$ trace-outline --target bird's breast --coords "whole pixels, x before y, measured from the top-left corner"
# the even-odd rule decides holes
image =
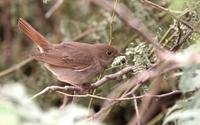
[[[103,71],[103,68],[101,66],[97,65],[90,66],[83,69],[77,70],[72,69],[68,68],[59,67],[47,64],[45,64],[45,67],[57,77],[57,79],[63,82],[64,82],[74,85],[78,85],[90,82],[98,75]]]

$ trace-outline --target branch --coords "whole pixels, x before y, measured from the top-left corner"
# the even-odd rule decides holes
[[[92,88],[96,88],[100,86],[109,80],[113,80],[118,78],[129,72],[133,70],[134,66],[129,66],[113,74],[107,75],[103,77],[103,78],[92,84],[91,85]]]
[[[127,97],[115,98],[110,98],[96,95],[90,94],[79,94],[81,95],[77,94],[79,95],[69,94],[55,89],[54,91],[56,91],[58,93],[68,97],[73,97],[84,98],[88,98],[88,97],[101,100],[112,101],[125,101],[139,99],[146,97],[158,98],[162,98],[173,95],[179,94],[183,94],[183,92],[180,90],[175,90],[164,94],[154,95],[150,94],[146,94],[138,96]],[[195,89],[190,91],[189,91],[185,93],[184,94],[188,93],[192,93],[200,89]],[[62,89],[63,88],[65,87],[61,87],[61,91]]]
[[[33,99],[50,91],[81,91],[85,90],[83,91],[88,91],[88,90],[96,88],[102,85],[108,81],[108,80],[112,80],[116,79],[129,72],[132,71],[133,66],[128,66],[130,67],[127,67],[113,74],[105,76],[103,78],[92,84],[90,85],[92,86],[87,86],[87,88],[84,88],[72,86],[66,86],[62,87],[58,86],[49,86],[45,88],[41,91],[34,95],[32,98]],[[88,97],[88,95],[84,95],[84,96],[84,97]],[[82,97],[83,95],[81,95],[79,96]]]
[[[2,77],[10,73],[19,69],[25,65],[33,60],[34,59],[30,57],[28,58],[17,64],[16,64],[9,68],[0,72],[0,77]]]
[[[127,8],[124,4],[120,3],[117,4],[115,8],[113,5],[115,4],[111,1],[107,0],[89,0],[93,3],[109,11],[113,11],[123,22],[132,28],[142,36],[146,41],[147,42],[153,46],[157,51],[162,52],[168,51],[166,50],[158,44],[158,41],[156,39],[156,35],[152,32],[136,17],[135,16],[132,12],[132,11]]]
[[[137,99],[134,99],[134,105],[137,119],[137,125],[140,125],[140,122],[141,118],[139,112],[137,101]],[[135,97],[135,95],[132,96]]]
[[[45,17],[46,18],[50,18],[53,13],[61,6],[64,0],[57,0],[53,6],[46,12]]]
[[[181,14],[183,12],[181,11],[171,10],[163,7],[148,0],[139,0],[145,5],[147,5],[152,7],[153,8],[167,12],[178,14]]]
[[[58,86],[49,86],[47,87],[38,93],[31,97],[31,99],[35,99],[37,97],[46,93],[50,91],[65,91],[74,90],[72,91],[79,90],[80,92],[80,88],[72,86],[66,86],[62,87]]]
[[[115,93],[119,93],[120,95],[117,94],[118,98],[123,98],[123,100],[123,101],[128,98],[128,100],[131,98],[127,97],[135,93],[143,84],[146,81],[156,77],[158,77],[163,74],[178,68],[180,68],[185,65],[187,64],[200,63],[200,59],[199,61],[200,55],[196,54],[197,55],[193,54],[193,56],[190,56],[186,58],[185,57],[184,55],[176,54],[168,54],[166,55],[162,55],[164,56],[163,61],[158,63],[151,68],[150,68],[147,70],[140,73],[133,78],[129,80],[131,82],[126,82],[129,84],[126,84],[126,83],[121,86],[118,86],[122,88],[122,90],[121,90],[118,88],[114,89],[113,92]],[[104,105],[100,111],[93,115],[88,118],[91,119],[103,120],[105,116],[102,116],[115,105],[119,103],[121,100],[112,100],[114,101],[109,101]],[[168,96],[168,94],[165,95]],[[178,58],[176,57],[179,56]],[[177,92],[172,92],[175,93]],[[178,91],[177,93],[179,93]],[[162,97],[161,95],[160,97]],[[181,57],[182,56],[184,57]]]
[[[75,41],[79,40],[85,36],[86,36],[92,33],[97,31],[99,29],[95,28],[89,28],[87,29],[74,38],[73,37],[72,41]]]

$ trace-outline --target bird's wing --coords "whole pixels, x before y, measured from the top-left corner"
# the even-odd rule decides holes
[[[63,44],[55,46],[53,50],[45,51],[47,52],[34,54],[33,53],[32,57],[37,60],[49,64],[60,67],[70,68],[72,69],[79,70],[84,69],[92,65],[93,60],[94,60],[90,52],[88,52],[87,48],[81,47],[77,47],[76,45],[70,44]]]

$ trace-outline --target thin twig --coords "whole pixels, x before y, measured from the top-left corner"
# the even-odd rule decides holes
[[[113,80],[118,78],[127,73],[133,70],[134,66],[129,66],[113,74],[107,75],[103,77],[103,78],[92,84],[91,85],[92,88],[96,88],[100,86],[105,83],[105,82],[109,80]]]
[[[177,22],[177,27],[179,32],[177,40],[174,46],[169,50],[174,51],[175,51],[179,49],[187,39],[191,36],[194,31],[194,30],[193,26],[192,26],[186,22],[182,20],[180,24],[180,20],[182,19],[178,19]],[[181,27],[180,28],[181,23],[187,27],[188,29],[189,27],[189,31],[187,31],[187,32],[182,38],[182,34]]]
[[[137,125],[140,125],[140,116],[138,108],[137,99],[134,99],[134,105],[137,119]],[[135,97],[135,95],[132,96]]]
[[[34,59],[30,57],[28,58],[17,64],[16,64],[9,68],[0,72],[0,77],[2,77],[10,73],[19,69],[25,65],[33,60]]]
[[[113,23],[115,15],[115,13],[113,11],[112,14],[110,23],[109,36],[109,44],[110,46],[113,39],[112,33],[113,31]],[[114,7],[115,9],[118,2],[118,0],[115,0]]]
[[[177,14],[181,14],[183,12],[181,11],[171,10],[163,7],[148,0],[139,0],[144,4],[150,6],[156,9],[161,10],[168,12]]]
[[[118,3],[114,9],[113,5],[114,3],[112,1],[104,0],[89,0],[92,2],[97,5],[102,7],[103,8],[108,9],[106,10],[115,12],[118,17],[126,24],[132,28],[136,31],[145,39],[147,43],[151,44],[159,53],[163,53],[167,51],[161,46],[159,44],[156,38],[156,35],[152,32],[136,17],[135,16],[130,9],[129,9],[122,3]]]
[[[64,0],[56,0],[55,4],[49,9],[45,15],[45,18],[50,18],[53,13],[61,6]]]
[[[96,88],[102,85],[109,80],[113,80],[118,78],[119,77],[120,77],[125,74],[133,70],[131,69],[134,67],[130,66],[128,67],[127,67],[113,74],[104,76],[103,78],[92,84],[87,88],[83,88],[83,89],[87,89],[87,90],[91,89]],[[32,99],[37,97],[48,92],[49,91],[60,91],[58,90],[65,91],[69,91],[67,90],[73,91],[71,90],[78,91],[82,91],[82,89],[77,87],[73,86],[67,86],[63,87],[57,86],[49,86],[47,87],[33,96]],[[83,96],[82,94],[81,96]]]
[[[130,100],[139,99],[146,97],[159,98],[167,97],[168,96],[178,94],[184,93],[180,90],[174,90],[174,91],[163,94],[155,95],[148,94],[139,96],[126,97],[112,98],[105,97],[96,95],[89,94],[79,95],[74,95],[70,94],[57,90],[55,90],[56,92],[69,97],[73,97],[84,98],[88,98],[88,97],[102,100],[113,101],[126,101]],[[198,90],[199,89],[194,89],[196,90],[192,90],[185,93],[191,93]]]
[[[81,33],[76,37],[72,39],[72,41],[76,41],[84,37],[85,36],[86,36],[92,33],[97,31],[99,29],[95,28],[89,28],[87,29]]]
[[[79,88],[72,86],[66,86],[62,87],[58,86],[49,86],[47,87],[33,96],[30,98],[33,99],[46,93],[50,91],[64,91],[75,90],[79,90],[80,92],[80,88]]]
[[[170,17],[171,16],[175,19],[187,26],[191,29],[192,29],[192,31],[198,32],[196,31],[195,31],[193,26],[190,26],[192,25],[187,22],[183,20],[178,18],[172,14],[171,13],[171,11],[170,10],[159,5],[148,0],[139,0],[143,3],[145,4],[143,5],[149,5],[149,6],[159,10],[162,10],[166,12],[170,13]],[[184,15],[184,14],[188,12],[188,10],[183,11],[185,12],[180,11],[180,14]],[[173,11],[172,12],[173,14]]]
[[[114,100],[108,100],[111,101],[106,106],[102,107],[102,108],[100,111],[93,115],[88,118],[90,119],[94,119],[103,120],[102,115],[103,114],[115,105],[119,103],[121,101],[130,100],[131,98],[134,99],[133,97],[127,97],[133,94],[144,84],[141,83],[146,83],[144,82],[152,78],[157,77],[163,74],[173,70],[181,67],[186,64],[187,64],[191,61],[187,62],[189,59],[187,61],[183,60],[182,60],[183,62],[178,61],[175,55],[175,54],[172,55],[165,55],[170,57],[164,58],[165,60],[164,62],[170,62],[168,63],[162,63],[162,62],[158,63],[151,68],[147,70],[140,73],[129,81],[132,81],[127,83],[130,83],[127,85],[123,85],[125,86],[123,87],[128,86],[126,87],[128,91],[120,96]],[[200,61],[196,60],[195,60],[191,62],[193,62],[197,61],[197,63]],[[121,90],[120,92],[116,91],[119,93],[121,93]],[[171,93],[175,93],[177,92],[173,92]],[[173,56],[171,57],[169,56]],[[114,89],[113,91],[115,91]],[[177,93],[179,93],[178,91]],[[159,97],[158,95],[157,97]],[[161,95],[160,97],[162,97]]]

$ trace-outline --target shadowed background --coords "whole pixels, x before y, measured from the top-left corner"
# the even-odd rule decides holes
[[[42,64],[29,58],[29,55],[33,52],[37,51],[36,48],[29,38],[22,33],[17,26],[17,22],[20,17],[25,19],[35,28],[41,33],[48,38],[50,42],[55,43],[65,42],[73,40],[90,43],[109,43],[127,55],[126,59],[124,59],[117,61],[107,70],[101,75],[110,74],[120,70],[123,66],[127,64],[135,66],[133,72],[127,75],[125,79],[129,79],[139,72],[147,68],[155,62],[156,58],[152,49],[145,41],[145,36],[140,31],[138,32],[118,18],[116,14],[111,10],[104,8],[108,7],[101,2],[98,5],[98,0],[75,0],[73,1],[67,0],[1,0],[0,4],[0,80],[2,85],[11,82],[19,82],[27,88],[29,94],[32,95],[38,92],[49,85],[64,85],[56,80],[49,71],[48,72]],[[167,13],[142,2],[138,0],[113,0],[111,5],[121,3],[131,10],[134,15],[141,23],[134,27],[145,28],[152,32],[143,32],[147,36],[151,33],[156,36],[156,37],[165,48],[169,50],[175,46],[175,51],[181,50],[192,44],[200,36],[194,35],[182,40],[184,43],[177,47],[176,42],[180,33],[175,19],[179,18],[192,24],[199,30],[199,15],[200,9],[198,4],[191,0],[188,1],[182,0],[175,1],[171,0],[154,0],[154,2],[164,7],[175,11],[176,18]],[[111,113],[107,118],[106,122],[112,125],[123,125],[128,123],[135,113],[132,101],[122,103],[116,108]],[[44,110],[54,107],[59,107],[62,103],[63,96],[55,93],[48,93],[37,98],[36,100]],[[96,93],[103,96],[107,95],[114,89],[114,85],[118,82],[109,82],[113,84],[107,84],[99,88]],[[152,114],[146,117],[146,122],[150,119],[164,107],[174,103],[173,99],[177,97],[166,98],[168,103],[164,103],[160,100],[159,104],[165,105],[157,109],[153,108]],[[103,102],[98,100],[93,100],[91,109],[98,112]],[[88,108],[89,98],[83,98],[78,102]],[[169,90],[165,85],[162,85],[157,88],[158,89],[162,88],[163,91],[159,91],[158,94]],[[188,29],[181,26],[182,36],[187,35]],[[137,93],[142,93],[148,90],[149,86],[145,86]],[[171,84],[174,79],[167,79]],[[183,11],[188,8],[188,12]],[[174,87],[175,89],[176,85],[171,85]],[[162,121],[161,119],[158,124]]]

